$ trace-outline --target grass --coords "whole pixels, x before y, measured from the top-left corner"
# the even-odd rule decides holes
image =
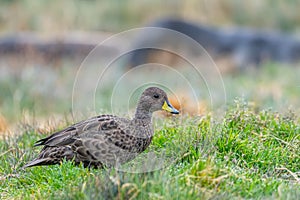
[[[229,106],[223,120],[216,120],[210,115],[200,118],[187,117],[183,119],[168,119],[163,122],[157,119],[155,137],[147,152],[158,153],[165,149],[165,158],[175,158],[162,169],[147,173],[133,173],[102,170],[86,169],[81,166],[75,166],[70,162],[64,162],[60,165],[45,167],[36,167],[21,171],[21,167],[38,153],[38,149],[32,149],[32,144],[37,140],[45,136],[40,134],[33,128],[24,129],[19,136],[7,138],[0,141],[0,174],[1,180],[0,185],[1,199],[39,199],[43,198],[54,199],[105,199],[109,198],[118,199],[191,199],[199,198],[204,199],[238,199],[242,198],[249,199],[298,199],[300,195],[300,148],[300,134],[299,117],[291,111],[281,114],[268,110],[257,111],[246,102],[239,100]]]

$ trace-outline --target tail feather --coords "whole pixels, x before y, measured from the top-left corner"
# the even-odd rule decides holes
[[[50,163],[48,158],[40,158],[42,159],[37,158],[23,166],[23,169],[30,167],[44,165],[49,165],[52,163]]]
[[[24,166],[23,168],[31,167],[35,166],[46,165],[51,165],[58,164],[65,159],[68,160],[73,160],[75,155],[71,148],[72,147],[67,146],[57,147],[52,147],[44,146],[39,155],[34,159],[25,165]]]

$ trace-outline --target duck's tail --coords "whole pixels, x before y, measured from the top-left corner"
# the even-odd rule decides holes
[[[48,159],[50,158],[43,158],[39,159],[41,158],[37,158],[33,160],[22,167],[22,169],[24,169],[30,167],[44,165],[49,165],[54,164],[52,160],[52,162]]]

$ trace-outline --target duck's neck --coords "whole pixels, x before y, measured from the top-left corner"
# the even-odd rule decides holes
[[[142,122],[150,124],[152,121],[152,112],[151,112],[148,110],[143,109],[138,107],[135,113],[135,114],[134,120],[144,121]]]
[[[150,110],[142,109],[142,108],[138,106],[134,118],[133,117],[132,124],[133,122],[135,129],[136,127],[138,131],[135,131],[136,138],[137,137],[139,137],[151,141],[152,135],[153,137],[152,119],[152,112],[148,111]],[[138,127],[140,128],[137,128]]]

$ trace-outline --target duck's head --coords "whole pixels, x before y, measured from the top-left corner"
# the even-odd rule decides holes
[[[139,101],[138,109],[152,113],[159,110],[164,110],[173,114],[179,114],[179,111],[172,106],[168,99],[167,95],[162,89],[155,87],[150,87],[146,89],[142,94]]]

